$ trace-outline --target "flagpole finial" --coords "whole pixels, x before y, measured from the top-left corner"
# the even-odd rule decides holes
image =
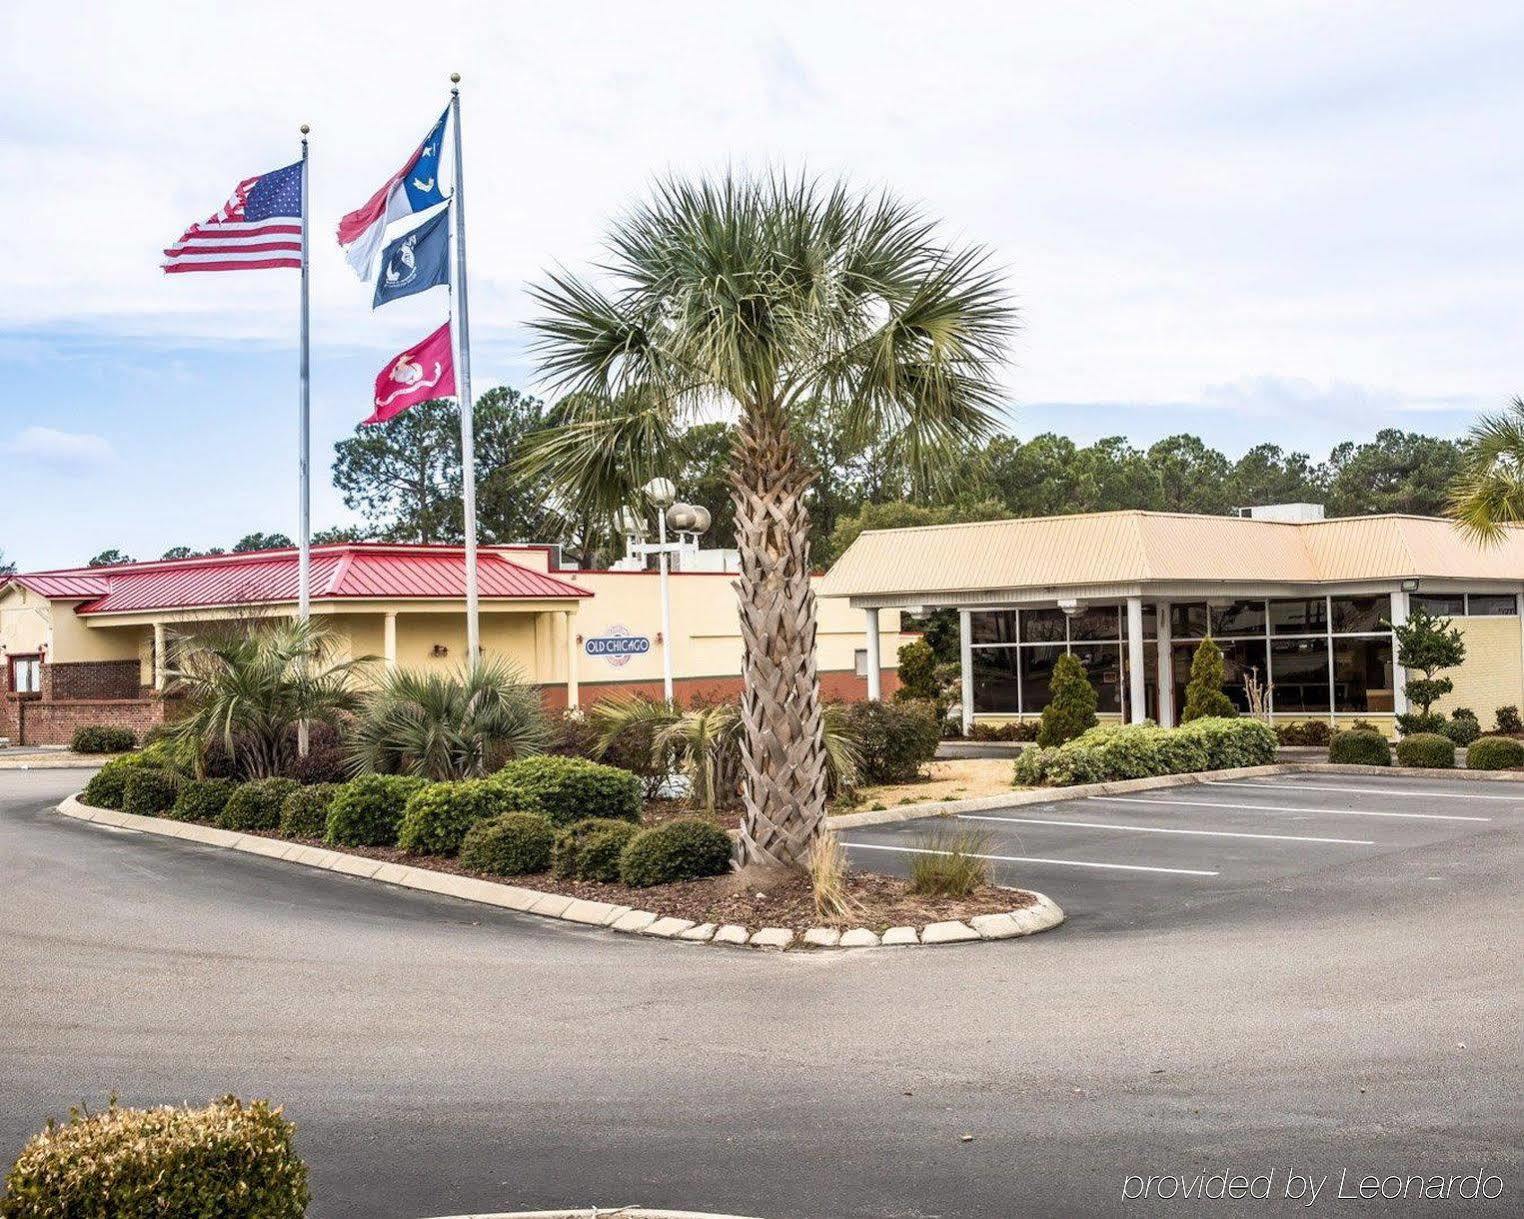
[[[452,83],[452,93],[458,93],[458,86],[461,79],[460,73],[456,72],[451,72],[450,79]]]
[[[306,137],[309,133],[311,129],[309,124],[304,123],[300,125],[300,131],[303,137]]]

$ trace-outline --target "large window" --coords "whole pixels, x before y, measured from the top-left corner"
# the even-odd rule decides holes
[[[979,611],[970,613],[974,711],[987,714],[1039,713],[1049,702],[1053,670],[1059,657],[1070,651],[1080,660],[1098,694],[1098,710],[1105,714],[1122,712],[1125,702],[1126,608],[1115,604],[1087,606],[1070,615],[1055,607],[1001,611]],[[1146,688],[1157,706],[1156,643],[1146,644],[1148,670]],[[1146,641],[1155,639],[1157,622],[1151,606],[1145,609],[1143,633]]]
[[[1409,604],[1411,609],[1422,609],[1435,617],[1490,616],[1512,616],[1517,614],[1518,608],[1514,594],[1443,592],[1410,593]]]
[[[1334,710],[1341,712],[1358,712],[1389,713],[1394,710],[1394,686],[1393,647],[1390,635],[1375,637],[1336,638],[1333,642]]]
[[[1000,648],[974,648],[973,653],[973,685],[974,705],[977,710],[989,713],[1016,713],[1019,709],[1018,649],[1004,647]]]
[[[1277,639],[1272,642],[1270,671],[1274,709],[1283,712],[1314,712],[1327,714],[1330,708],[1327,638],[1310,638],[1298,639]]]

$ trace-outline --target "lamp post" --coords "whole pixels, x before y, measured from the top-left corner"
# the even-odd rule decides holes
[[[666,531],[666,510],[676,501],[676,488],[670,480],[658,477],[647,483],[643,491],[657,509],[658,526],[663,678],[664,699],[670,706],[674,701],[673,676],[672,668],[669,575],[669,559]]]

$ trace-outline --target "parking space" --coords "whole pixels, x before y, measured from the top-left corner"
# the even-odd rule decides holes
[[[1456,779],[1322,775],[1309,774],[1201,783],[1193,786],[997,809],[950,819],[960,828],[977,832],[997,882],[1040,889],[1062,904],[1076,926],[1129,926],[1156,914],[1298,875],[1484,833],[1499,825],[1524,823],[1524,786]],[[929,834],[950,828],[946,818],[846,831],[842,838],[857,866],[903,874]]]

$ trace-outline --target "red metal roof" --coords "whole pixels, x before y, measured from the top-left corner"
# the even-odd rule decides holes
[[[77,614],[101,614],[212,606],[294,602],[297,596],[298,558],[295,548],[278,550],[15,575],[11,580],[50,599],[83,599]],[[312,599],[464,599],[465,592],[464,554],[461,547],[348,543],[312,548]],[[482,548],[477,555],[478,589],[482,600],[563,599],[591,596],[591,591],[514,562],[498,549]]]

